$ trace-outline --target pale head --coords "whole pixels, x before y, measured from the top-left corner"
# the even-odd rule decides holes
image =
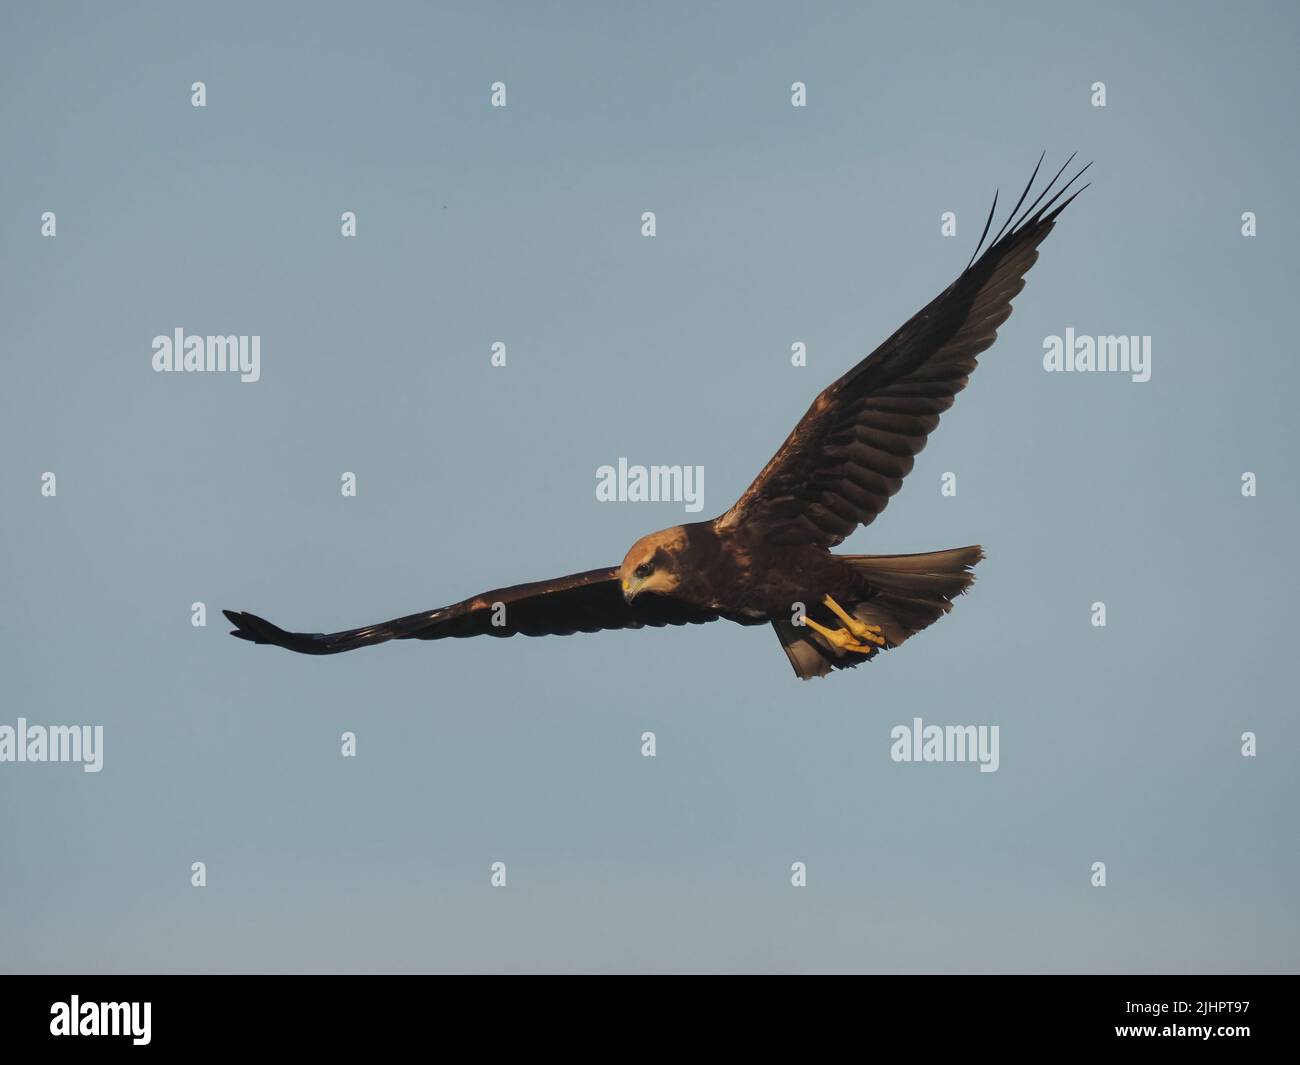
[[[679,526],[646,535],[637,541],[628,552],[620,566],[619,577],[624,597],[629,603],[642,592],[670,595],[680,584],[677,566],[680,554],[685,545],[685,531]]]

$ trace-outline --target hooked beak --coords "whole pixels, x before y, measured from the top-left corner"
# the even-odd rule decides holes
[[[639,582],[631,582],[624,578],[621,583],[623,595],[625,602],[631,603],[637,593],[639,586]]]

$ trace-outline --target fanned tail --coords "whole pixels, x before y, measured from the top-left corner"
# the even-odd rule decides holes
[[[835,556],[852,567],[873,593],[862,600],[842,592],[831,593],[857,620],[880,628],[888,649],[897,646],[950,611],[955,598],[967,590],[974,580],[973,568],[984,556],[981,546],[970,546],[920,554]],[[832,669],[851,668],[875,656],[837,651],[807,627],[797,627],[791,621],[779,620],[772,624],[796,674],[802,679],[827,675]]]

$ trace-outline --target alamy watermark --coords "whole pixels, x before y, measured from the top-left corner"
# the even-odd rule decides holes
[[[69,1000],[52,1003],[49,1029],[51,1036],[96,1036],[131,1037],[133,1045],[148,1045],[151,1040],[151,1002],[82,1002],[78,995],[72,995]]]
[[[210,336],[188,335],[178,326],[173,334],[156,336],[152,342],[153,353],[152,366],[155,372],[239,372],[241,382],[252,383],[260,380],[260,335],[246,336]]]
[[[1151,376],[1151,336],[1104,336],[1076,335],[1072,327],[1067,327],[1064,336],[1050,335],[1044,338],[1043,369],[1048,372],[1113,372],[1130,373],[1132,382],[1141,383],[1149,381]]]
[[[603,502],[682,502],[687,513],[698,513],[704,506],[704,466],[655,466],[630,465],[625,457],[619,457],[617,466],[603,465],[596,470],[596,500]]]
[[[103,764],[103,726],[29,725],[26,718],[18,717],[16,726],[0,725],[0,762],[81,762],[84,773],[100,772]]]
[[[925,725],[921,717],[914,717],[911,726],[901,724],[893,727],[890,734],[893,743],[890,750],[890,758],[896,762],[977,762],[981,773],[997,772],[1000,762],[999,749],[1000,731],[998,725]]]

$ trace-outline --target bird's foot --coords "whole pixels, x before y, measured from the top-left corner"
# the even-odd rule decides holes
[[[831,646],[842,651],[849,651],[866,655],[873,654],[886,643],[878,626],[870,626],[846,615],[828,596],[827,602],[839,617],[846,622],[847,627],[832,630],[805,616],[803,620],[804,625],[823,636]]]
[[[860,643],[865,642],[882,648],[886,643],[881,626],[867,624],[846,612],[829,594],[824,597],[824,604],[841,619],[847,629]]]

